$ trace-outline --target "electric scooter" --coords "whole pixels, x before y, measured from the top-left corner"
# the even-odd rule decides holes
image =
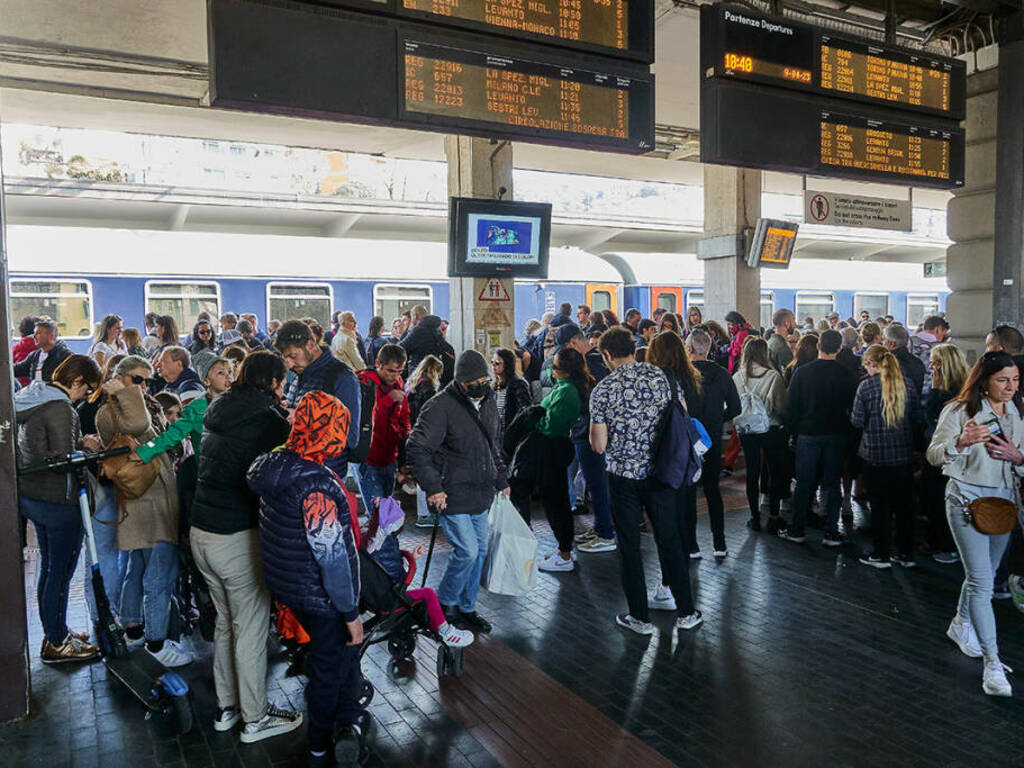
[[[68,471],[74,475],[78,486],[78,501],[88,549],[92,586],[97,613],[95,632],[105,666],[148,710],[147,717],[153,713],[174,720],[179,733],[186,733],[192,729],[194,719],[188,684],[180,675],[167,669],[144,649],[130,649],[125,642],[124,629],[113,619],[101,574],[92,523],[86,471],[87,465],[130,452],[130,448],[124,447],[96,453],[75,452],[63,457],[56,458],[19,470],[19,475],[25,476],[44,471]]]

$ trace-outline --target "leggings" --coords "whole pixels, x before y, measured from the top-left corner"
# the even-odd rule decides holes
[[[423,600],[426,609],[431,629],[436,632],[442,625],[446,623],[446,619],[435,591],[430,588],[425,588],[421,589],[410,589],[406,591],[406,595],[413,600]]]

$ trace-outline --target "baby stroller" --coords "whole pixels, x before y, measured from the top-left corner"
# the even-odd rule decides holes
[[[460,678],[463,668],[462,648],[449,647],[439,634],[431,629],[424,601],[411,599],[406,593],[416,574],[416,560],[410,552],[398,549],[397,539],[392,534],[404,524],[404,514],[393,499],[385,499],[375,505],[367,533],[358,543],[361,575],[360,610],[374,614],[364,625],[364,638],[360,648],[360,659],[371,646],[386,642],[392,661],[392,672],[396,671],[400,661],[412,659],[418,635],[423,635],[437,642],[436,670],[439,678],[448,675]],[[380,560],[389,560],[404,571],[402,581],[394,580]],[[363,678],[361,699],[364,707],[373,697],[373,686]],[[424,570],[429,570],[430,557]]]

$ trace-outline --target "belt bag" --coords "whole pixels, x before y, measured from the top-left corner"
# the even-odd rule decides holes
[[[1010,533],[1018,519],[1018,507],[1013,501],[998,497],[981,497],[971,501],[961,500],[965,521],[971,524],[981,533],[988,535],[1001,535]]]

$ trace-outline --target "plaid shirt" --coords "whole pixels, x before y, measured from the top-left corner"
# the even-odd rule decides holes
[[[882,387],[880,375],[873,375],[861,382],[855,395],[851,417],[852,425],[863,430],[858,455],[870,464],[878,466],[897,466],[910,464],[911,454],[915,430],[919,429],[922,421],[917,390],[911,381],[903,376],[907,392],[904,419],[895,429],[885,425],[882,414]]]

